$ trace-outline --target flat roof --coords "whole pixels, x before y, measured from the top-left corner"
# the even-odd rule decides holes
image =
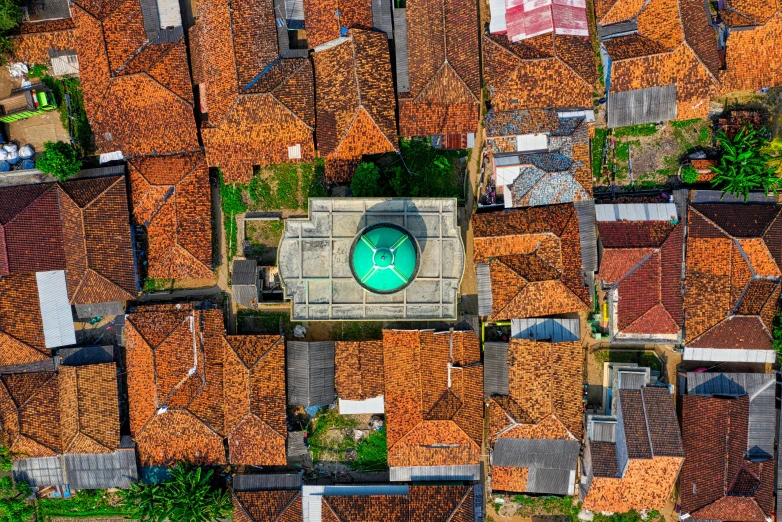
[[[309,200],[310,216],[305,219],[287,219],[278,252],[278,265],[286,298],[292,300],[292,320],[337,320],[456,319],[456,301],[464,269],[465,255],[460,229],[457,224],[457,201],[451,198],[313,198]],[[377,294],[364,289],[352,275],[349,262],[350,249],[356,235],[366,227],[379,223],[393,223],[403,227],[417,240],[421,251],[419,271],[411,284],[400,291],[392,294]]]

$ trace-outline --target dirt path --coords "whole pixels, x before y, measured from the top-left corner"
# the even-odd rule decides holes
[[[217,243],[219,246],[219,254],[216,259],[217,266],[216,273],[217,280],[216,287],[221,291],[226,293],[228,298],[224,307],[224,312],[226,315],[226,323],[228,334],[236,334],[236,311],[232,296],[232,291],[228,283],[229,279],[229,268],[227,260],[227,248],[223,224],[223,215],[220,203],[219,187],[211,187],[212,210],[216,225],[214,231],[217,236]]]

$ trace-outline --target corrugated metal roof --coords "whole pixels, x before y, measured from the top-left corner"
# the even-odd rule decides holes
[[[618,372],[618,389],[640,389],[647,384],[647,373],[644,371],[629,371],[623,370]]]
[[[334,356],[335,350],[333,341],[319,342],[287,341],[286,347],[288,404],[307,406],[332,404],[336,395],[334,384]]]
[[[383,414],[385,410],[384,397],[385,396],[382,395],[364,400],[352,400],[338,399],[339,412],[341,415],[350,414]]]
[[[484,345],[484,393],[486,396],[497,395],[509,395],[509,382],[507,358],[509,343],[487,342]]]
[[[730,194],[724,194],[718,190],[692,190],[692,203],[744,203],[744,199],[736,197]],[[776,204],[778,199],[772,194],[768,196],[761,192],[753,192],[749,194],[748,202]]]
[[[576,468],[564,470],[541,468],[530,468],[528,474],[526,489],[525,493],[568,495],[572,495],[575,488],[575,480]]]
[[[480,465],[460,465],[458,466],[428,466],[394,467],[390,467],[390,481],[395,482],[422,481],[466,481],[481,480],[481,474]]]
[[[406,93],[410,92],[410,85],[408,61],[408,51],[407,30],[406,9],[402,8],[393,8],[394,37],[395,53],[395,59],[397,82],[397,89],[399,93]]]
[[[234,260],[232,265],[231,276],[232,286],[241,285],[256,285],[258,280],[257,261],[253,259],[253,260],[242,259],[240,260]]]
[[[580,449],[580,443],[575,440],[518,439],[514,438],[501,438],[496,441],[492,454],[492,465],[497,466],[567,470],[576,469],[578,456]]]
[[[602,26],[597,24],[597,32],[600,39],[603,40],[622,35],[630,34],[638,31],[637,21],[635,20]]]
[[[67,366],[82,366],[94,364],[110,363],[114,361],[114,350],[113,346],[108,345],[106,346],[96,346],[69,348],[64,348],[57,351],[61,359],[61,364]]]
[[[595,214],[598,222],[629,221],[670,221],[673,217],[678,219],[679,213],[676,203],[632,203],[630,204],[605,204],[595,205]]]
[[[110,454],[65,454],[64,458],[67,480],[72,489],[84,489],[129,488],[131,483],[138,481],[138,474],[134,449],[122,449]]]
[[[409,489],[407,485],[399,485],[383,484],[381,485],[347,485],[343,486],[303,485],[302,492],[303,522],[322,522],[322,496],[359,496],[382,495],[409,495]]]
[[[73,317],[69,301],[64,270],[37,272],[36,276],[46,348],[52,348],[76,344],[75,331]]]
[[[62,473],[62,462],[60,457],[43,457],[39,458],[28,458],[18,459],[13,462],[12,473],[14,480],[27,482],[31,487],[44,486],[53,486],[65,484]]]
[[[152,40],[156,37],[160,29],[160,19],[158,9],[157,0],[140,0],[140,4],[144,29],[148,39]]]
[[[775,397],[776,387],[776,376],[770,374],[687,372],[687,394],[708,396],[712,395],[735,396],[749,395],[750,401],[750,410],[747,448],[751,460],[765,460],[772,457],[774,453],[774,431],[776,423]]]
[[[606,418],[590,419],[588,426],[588,435],[590,440],[597,442],[616,442],[615,432],[617,426],[617,422],[615,418],[611,417],[612,418]]]
[[[756,350],[740,349],[710,348],[699,348],[685,347],[683,355],[683,359],[689,361],[716,362],[739,362],[762,363],[775,363],[777,359],[777,353],[773,350]]]
[[[673,191],[673,196],[674,204],[676,205],[677,213],[681,220],[685,220],[687,213],[687,203],[689,196],[689,189],[677,189]]]
[[[23,0],[19,5],[26,9],[29,17],[29,21],[37,22],[40,21],[62,19],[67,18],[71,18],[70,5],[69,0]]]
[[[776,493],[776,512],[781,514],[782,506],[782,451],[777,451],[777,462],[776,485],[777,492]],[[782,415],[779,415],[777,430],[777,440],[782,440]]]
[[[648,123],[654,123],[676,119],[677,114],[676,93],[676,85],[672,84],[664,87],[652,87],[613,93],[609,93],[607,107],[609,128],[615,128]]]
[[[570,319],[548,318],[528,318],[524,319],[513,319],[511,322],[511,337],[518,338],[540,340],[550,340],[554,343],[576,341],[580,339],[580,324],[578,318]]]
[[[386,33],[388,39],[394,39],[393,31],[391,5],[393,0],[371,0],[371,4],[373,17],[373,26],[374,28]]]
[[[233,489],[236,491],[251,491],[274,490],[296,490],[302,488],[302,476],[298,473],[281,473],[279,474],[238,474],[233,477]]]
[[[480,263],[476,265],[476,269],[478,288],[478,312],[480,316],[489,316],[492,312],[492,303],[493,301],[491,289],[490,268],[488,264],[484,263]]]
[[[581,247],[582,265],[583,269],[589,272],[593,272],[597,270],[597,238],[595,218],[595,207],[594,200],[588,200],[586,201],[578,201],[574,203],[579,222],[579,230]]]
[[[502,33],[506,32],[506,9],[505,0],[490,0],[489,6],[490,8],[490,22],[489,31],[491,34]]]

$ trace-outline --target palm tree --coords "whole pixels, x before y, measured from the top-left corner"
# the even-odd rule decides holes
[[[719,188],[723,191],[723,195],[728,194],[743,198],[746,203],[750,191],[761,189],[768,195],[771,191],[777,196],[782,179],[776,176],[773,167],[769,165],[770,156],[760,149],[765,144],[762,136],[753,128],[745,125],[732,140],[727,136],[723,130],[718,131],[717,137],[722,153],[719,165],[710,168],[718,175],[712,180],[712,186]]]

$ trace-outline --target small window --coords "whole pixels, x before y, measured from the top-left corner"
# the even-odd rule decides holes
[[[301,153],[301,144],[296,144],[296,145],[288,147],[288,158],[291,159],[300,159],[302,158]]]

